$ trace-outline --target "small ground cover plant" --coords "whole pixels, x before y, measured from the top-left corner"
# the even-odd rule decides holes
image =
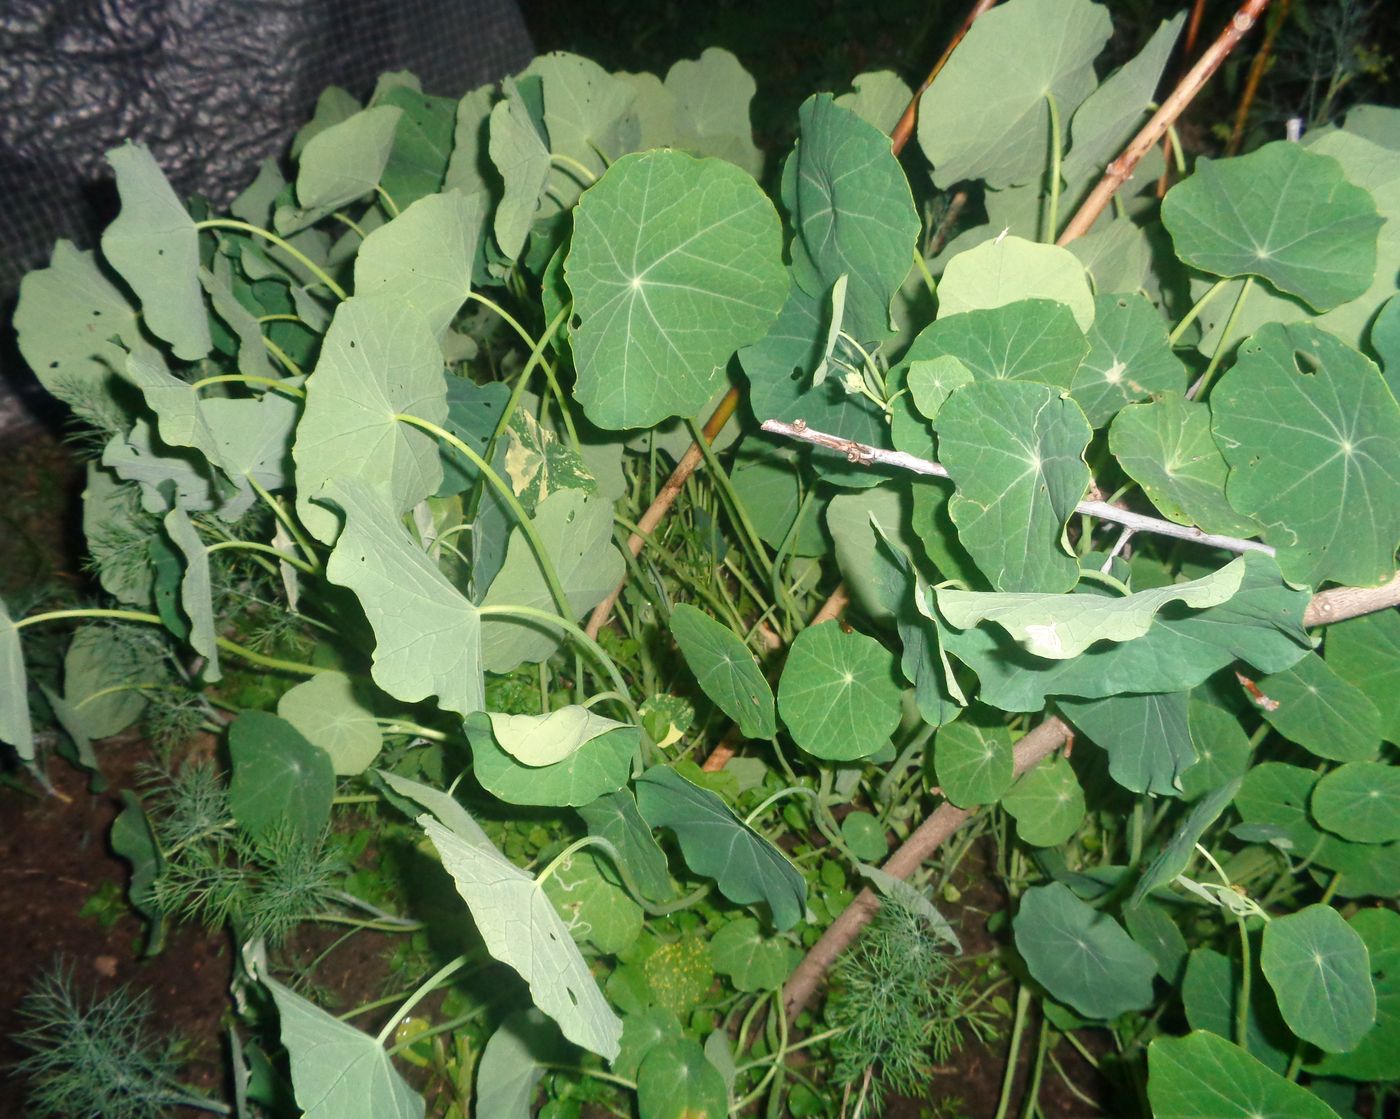
[[[1337,126],[1188,168],[1158,204],[1157,140],[1264,5],[1252,0],[1160,107],[1154,100],[1184,19],[1166,21],[1131,62],[1099,79],[1110,17],[1091,0],[1011,0],[977,17],[922,96],[909,154],[911,89],[887,72],[802,104],[794,147],[769,175],[749,128],[753,82],[731,54],[713,49],[658,78],[555,53],[458,101],[424,94],[410,74],[385,74],[366,104],[330,89],[291,147],[292,177],[270,162],[224,214],[177,199],[147,150],[128,143],[109,154],[123,206],[94,254],[64,244],[23,286],[15,327],[34,373],[92,432],[83,521],[102,600],[0,610],[0,737],[44,781],[42,715],[78,764],[100,768],[102,740],[141,720],[173,749],[112,827],[155,952],[171,919],[226,925],[238,946],[228,1101],[194,1097],[157,1041],[128,1049],[133,1107],[330,1117],[875,1115],[889,1090],[941,1095],[939,1075],[974,1038],[1008,1049],[998,1115],[1030,1113],[1067,1052],[1097,1069],[1126,1113],[1324,1116],[1381,1108],[1399,1074],[1400,778],[1396,778],[1400,501],[1399,111],[1361,106]],[[61,972],[40,984],[24,1041],[40,1106],[101,1098],[104,1047],[153,1036],[134,997],[88,1007]],[[284,948],[307,925],[399,936],[400,991],[358,1007],[339,1006],[310,964]],[[71,626],[60,666],[33,657],[35,633]],[[218,736],[214,760],[179,748],[197,730]]]

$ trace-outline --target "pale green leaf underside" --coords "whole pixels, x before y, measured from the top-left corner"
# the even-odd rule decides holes
[[[6,608],[4,601],[0,599],[0,701],[0,740],[14,746],[21,759],[27,762],[34,760],[35,750],[28,701],[27,679],[19,633]]]
[[[1247,155],[1224,161],[1199,160],[1194,174],[1169,191],[1162,204],[1162,221],[1171,233],[1178,256],[1188,264],[1220,277],[1260,276],[1285,293],[1297,295],[1322,312],[1359,296],[1371,285],[1377,262],[1377,232],[1383,222],[1369,193],[1345,180],[1340,163],[1295,143],[1276,141]]]
[[[728,160],[756,177],[762,169],[763,155],[753,142],[750,118],[750,105],[757,88],[754,78],[730,51],[710,46],[695,60],[680,60],[672,65],[665,78],[664,89],[671,94],[684,121],[693,133],[686,144],[674,144],[679,147],[693,146],[697,154],[714,156]]]
[[[726,162],[661,150],[622,157],[579,202],[570,252],[563,270],[575,300],[575,323],[570,333],[579,375],[575,395],[593,421],[607,428],[649,426],[672,415],[694,416],[720,383],[723,365],[737,348],[759,340],[777,317],[788,290],[782,262],[780,225],[774,208],[748,175]]]
[[[912,90],[900,76],[888,69],[859,74],[851,80],[852,91],[835,97],[836,104],[851,111],[886,134],[891,133],[911,100]]]
[[[641,813],[653,827],[670,827],[675,833],[688,866],[698,874],[715,878],[723,895],[739,904],[766,903],[778,930],[787,930],[803,917],[806,901],[806,881],[776,846],[741,821],[717,794],[694,785],[668,766],[654,766],[636,780],[637,798]]]
[[[935,184],[944,189],[961,180],[982,179],[996,189],[1036,179],[1046,166],[1049,130],[1048,92],[1056,98],[1062,122],[1066,121],[1097,84],[1092,62],[1109,38],[1111,27],[1107,10],[1086,0],[1024,0],[992,10],[977,20],[921,101],[918,131],[919,142],[934,169]]]
[[[265,975],[260,978],[274,999],[281,1019],[280,1039],[289,1054],[295,1099],[307,1119],[422,1119],[426,1108],[423,1099],[400,1077],[386,1051],[373,1038],[338,1019]]]
[[[963,630],[987,620],[1000,626],[1034,654],[1049,659],[1071,659],[1099,640],[1124,642],[1145,635],[1157,613],[1170,602],[1180,602],[1196,610],[1225,603],[1239,588],[1244,575],[1244,560],[1238,559],[1197,580],[1141,591],[1119,598],[1090,594],[985,593],[943,589],[935,592],[940,612],[950,625]]]
[[[1087,332],[1095,320],[1095,301],[1084,266],[1067,248],[1032,242],[1016,236],[1006,236],[987,241],[951,258],[938,285],[938,316],[943,317],[974,310],[990,309],[1027,299],[1048,299],[1069,306],[1080,329]]]
[[[326,568],[328,580],[354,591],[376,636],[372,673],[375,682],[392,696],[405,702],[417,702],[436,694],[440,706],[465,716],[484,707],[484,686],[481,665],[481,624],[477,609],[447,579],[432,560],[411,539],[385,495],[360,481],[344,479],[329,488],[329,495],[344,512],[346,523]]]
[[[1080,409],[1047,386],[1022,382],[998,381],[971,384],[954,392],[940,410],[936,426],[941,457],[957,488],[948,508],[961,542],[996,590],[1065,592],[1076,584],[1080,570],[1065,541],[1065,525],[1089,485],[1089,473],[1082,457],[1092,432]]]
[[[477,1115],[507,1119],[531,1119],[536,1088],[548,1070],[546,1062],[558,1062],[566,1057],[568,1051],[553,1023],[534,1008],[510,1014],[485,1043],[476,1072],[477,1087],[474,1106]]]
[[[1356,586],[1377,586],[1395,574],[1395,551],[1400,539],[1400,408],[1373,362],[1326,332],[1305,324],[1267,326],[1242,345],[1235,365],[1210,394],[1214,435],[1230,468],[1226,492],[1231,506],[1263,523],[1265,540],[1278,548],[1278,563],[1286,579],[1315,586],[1325,580]]]
[[[1376,1021],[1376,1002],[1366,946],[1358,933],[1329,905],[1315,904],[1271,920],[1264,928],[1260,963],[1288,1027],[1299,1037],[1330,1053],[1343,1053],[1357,1046]]]
[[[552,765],[572,755],[593,739],[628,725],[596,714],[587,708],[576,705],[568,705],[538,716],[488,713],[496,744],[524,765],[539,767]]]
[[[1163,516],[1179,524],[1194,525],[1206,532],[1250,537],[1259,531],[1258,526],[1234,510],[1226,498],[1228,466],[1211,434],[1210,409],[1206,404],[1188,400],[1174,392],[1148,403],[1127,405],[1114,417],[1109,434],[1109,448],[1126,474],[1137,482]]]
[[[682,654],[705,694],[728,716],[737,723],[746,738],[770,739],[776,731],[772,690],[749,650],[733,631],[688,604],[680,604],[673,610],[670,621],[671,632]]]
[[[278,700],[277,713],[330,757],[336,775],[351,776],[361,773],[371,765],[382,747],[382,736],[372,711],[362,703],[351,680],[342,673],[332,671],[321,673],[289,690]]]
[[[509,259],[515,259],[523,249],[538,210],[551,170],[550,154],[514,82],[509,79],[504,83],[505,98],[493,107],[490,114],[489,155],[503,182],[503,192],[497,203],[493,221],[493,233],[502,253]]]
[[[129,285],[141,303],[144,321],[153,333],[169,342],[178,358],[194,361],[210,353],[212,342],[199,274],[198,231],[148,149],[130,142],[106,154],[114,171],[121,200],[121,212],[105,231],[101,240],[104,257]]]
[[[529,985],[533,1004],[556,1021],[567,1039],[609,1060],[617,1056],[622,1024],[609,1007],[560,916],[533,878],[513,865],[498,852],[472,843],[425,815],[418,819],[468,906],[490,955],[516,970]]]
[[[163,518],[165,531],[184,559],[185,566],[180,585],[180,605],[190,624],[189,642],[196,652],[208,659],[202,675],[208,680],[216,683],[221,677],[218,653],[217,635],[212,602],[212,583],[207,549],[191,520],[183,508],[176,506]]]
[[[439,343],[421,312],[399,298],[386,294],[353,298],[340,305],[323,342],[314,375],[308,380],[305,407],[293,450],[297,476],[297,512],[304,526],[318,539],[328,544],[335,538],[336,516],[317,503],[337,479],[358,479],[385,489],[395,514],[403,513],[437,490],[443,475],[437,442],[429,435],[394,418],[405,413],[441,425],[447,417],[446,386]]]
[[[285,235],[309,226],[349,203],[374,191],[378,185],[391,152],[402,110],[392,106],[380,106],[361,111],[320,131],[308,141],[299,156],[296,192],[299,207],[281,207],[275,215],[276,231]]]

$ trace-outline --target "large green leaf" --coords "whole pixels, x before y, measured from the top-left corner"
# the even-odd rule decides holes
[[[509,1015],[485,1043],[476,1072],[477,1090],[474,1102],[476,1114],[504,1119],[531,1119],[536,1088],[551,1064],[557,1064],[567,1059],[569,1051],[554,1023],[534,1008]]]
[[[1064,158],[1062,173],[1070,187],[1065,202],[1074,203],[1076,191],[1098,176],[1134,134],[1151,108],[1157,86],[1174,49],[1184,18],[1183,12],[1160,24],[1140,53],[1103,81],[1076,110],[1069,125],[1069,150]],[[1100,291],[1129,289],[1100,287]]]
[[[352,776],[361,773],[372,764],[382,748],[383,740],[372,709],[365,704],[355,684],[342,673],[330,671],[321,673],[287,691],[278,701],[277,714],[295,727],[308,741],[328,754],[337,775]]]
[[[318,132],[306,143],[299,156],[296,195],[299,206],[280,206],[274,217],[278,232],[286,235],[311,225],[351,202],[373,192],[378,185],[393,147],[395,132],[402,114],[399,108],[386,105],[363,110]]]
[[[1198,1030],[1185,1037],[1158,1036],[1148,1047],[1148,1096],[1155,1119],[1261,1119],[1337,1119],[1336,1113],[1314,1094],[1296,1083],[1290,1082],[1235,1045],[1212,1032]]]
[[[1387,741],[1400,742],[1400,612],[1387,610],[1328,627],[1326,638],[1326,663],[1343,679],[1363,692],[1381,713],[1381,732]]]
[[[1262,714],[1282,735],[1320,757],[1341,761],[1360,761],[1375,757],[1381,745],[1379,711],[1361,691],[1341,678],[1318,656],[1310,654],[1282,672],[1267,677],[1259,682],[1260,688],[1271,702],[1263,705]]]
[[[979,179],[996,188],[1032,181],[1046,168],[1050,122],[1047,95],[1054,96],[1062,120],[1067,120],[1097,85],[1092,62],[1109,38],[1111,26],[1107,10],[1086,0],[1015,0],[979,17],[921,101],[918,131],[920,144],[934,168],[935,184],[945,189],[962,180]]]
[[[910,347],[910,359],[947,354],[958,359],[979,380],[1002,379],[1034,381],[1069,389],[1089,346],[1068,305],[1054,300],[1033,299],[941,317],[922,331]]]
[[[737,989],[746,992],[770,991],[781,987],[789,972],[788,948],[781,939],[765,936],[756,920],[747,917],[729,921],[715,934],[710,945],[715,970],[721,974],[728,975]]]
[[[638,887],[648,899],[659,902],[671,896],[672,890],[666,857],[657,843],[648,824],[641,816],[635,799],[629,790],[623,789],[603,796],[577,809],[590,834],[606,839],[613,844]],[[606,862],[603,866],[605,876],[613,872]]]
[[[940,411],[936,426],[942,460],[958,489],[948,507],[962,543],[997,590],[1061,592],[1074,587],[1080,570],[1065,537],[1066,523],[1088,488],[1090,474],[1082,456],[1092,432],[1079,407],[1047,386],[1013,381],[989,381],[965,386],[952,394]]]
[[[335,776],[327,753],[310,743],[290,722],[268,712],[243,711],[229,727],[228,747],[232,770],[229,786],[229,809],[241,827],[257,838],[269,837],[280,827],[289,827],[299,839],[308,844],[318,842],[330,821],[331,802],[335,791]]]
[[[1108,753],[1110,775],[1121,785],[1133,792],[1161,795],[1179,795],[1181,774],[1196,761],[1188,720],[1188,695],[1184,692],[1161,694],[1127,694],[1095,700],[1061,700],[1061,707],[1067,719]]]
[[[204,678],[214,683],[221,679],[216,629],[212,601],[212,587],[208,550],[190,518],[182,508],[176,506],[164,517],[163,528],[185,562],[179,586],[180,606],[189,622],[189,641],[192,648],[208,660],[203,672]]]
[[[778,709],[797,746],[823,760],[851,761],[873,755],[885,747],[901,719],[900,690],[894,675],[894,657],[876,639],[836,625],[808,626],[793,642],[779,682]]]
[[[665,78],[664,90],[670,93],[692,134],[687,143],[673,145],[692,149],[698,154],[724,158],[758,178],[763,165],[763,155],[753,142],[750,118],[750,104],[756,91],[755,80],[733,54],[719,47],[708,47],[694,60],[680,60],[672,65]]]
[[[14,746],[22,760],[28,762],[35,758],[35,750],[28,701],[28,684],[19,633],[6,608],[4,601],[0,599],[0,699],[0,740]]]
[[[975,310],[993,309],[1024,300],[1043,299],[1068,305],[1080,329],[1087,332],[1095,321],[1096,305],[1083,264],[1065,248],[1033,242],[1013,235],[992,239],[957,255],[948,262],[938,286],[939,318]]]
[[[675,833],[688,866],[696,873],[716,880],[723,895],[739,904],[766,903],[776,927],[785,931],[803,917],[806,901],[806,880],[774,845],[740,820],[717,794],[696,786],[668,766],[654,766],[635,781],[639,810],[652,827],[670,827]]]
[[[1082,825],[1085,812],[1085,801],[1082,789],[1071,765],[1060,757],[1042,763],[1020,777],[1001,799],[1002,806],[1017,823],[1017,834],[1025,843],[1041,847],[1054,847],[1066,842]]]
[[[1245,574],[1245,562],[1241,557],[1199,579],[1153,588],[1118,597],[1095,594],[991,593],[941,589],[936,592],[939,611],[948,624],[963,630],[984,622],[995,623],[1037,656],[1058,660],[1075,658],[1098,641],[1124,642],[1146,635],[1158,613],[1170,604],[1179,603],[1196,610],[1226,603],[1240,588]]]
[[[325,337],[317,366],[307,385],[305,408],[293,449],[297,478],[297,512],[306,529],[323,542],[330,543],[336,535],[336,515],[316,503],[338,479],[358,479],[383,489],[395,514],[404,513],[437,489],[443,475],[437,444],[431,436],[394,418],[406,413],[439,425],[446,419],[447,407],[442,355],[436,337],[421,312],[399,298],[387,295],[354,298],[340,305]]]
[[[603,998],[567,927],[537,881],[511,863],[478,834],[462,836],[426,814],[418,819],[468,906],[490,955],[516,970],[529,985],[533,1004],[554,1019],[569,1040],[609,1060],[617,1056],[622,1024]]]
[[[1248,737],[1238,719],[1228,711],[1193,697],[1188,706],[1188,718],[1192,741],[1198,760],[1181,774],[1181,796],[1187,801],[1195,800],[1243,775],[1248,767],[1252,752]]]
[[[476,608],[449,582],[429,556],[413,542],[384,494],[361,481],[345,479],[332,485],[328,494],[345,512],[346,524],[325,568],[328,580],[354,591],[377,638],[371,671],[376,683],[394,698],[413,704],[436,694],[440,706],[465,716],[484,707],[484,686],[481,664],[482,625]]]
[[[145,709],[147,701],[140,687],[151,683],[160,669],[158,651],[147,646],[133,646],[120,631],[97,624],[83,624],[75,631],[64,656],[63,685],[64,697],[73,704],[86,736],[93,739],[109,737],[131,725]]]
[[[890,304],[910,270],[920,226],[906,178],[892,150],[889,137],[851,111],[836,104],[831,94],[816,94],[799,109],[799,138],[785,165],[781,194],[795,232],[791,250],[794,273],[800,285],[812,296],[824,296],[842,275],[847,278],[843,323],[846,332],[861,341],[879,341],[890,334]]]
[[[640,731],[634,727],[622,726],[590,739],[572,753],[549,765],[525,765],[502,748],[490,727],[494,719],[479,715],[468,721],[467,729],[474,760],[474,773],[483,788],[498,798],[512,804],[579,807],[590,803],[605,794],[618,791],[626,782],[640,743]]]
[[[1076,898],[1068,887],[1059,882],[1031,888],[1024,893],[1013,926],[1017,949],[1025,960],[1032,976],[1055,998],[1091,1019],[1111,1019],[1152,1004],[1155,961],[1111,918]]]
[[[1148,403],[1127,405],[1114,417],[1109,434],[1109,447],[1126,474],[1139,484],[1163,516],[1177,523],[1196,526],[1207,532],[1251,537],[1259,528],[1232,508],[1226,497],[1227,463],[1211,435],[1210,409],[1206,404],[1188,400],[1174,392]]]
[[[576,305],[571,337],[578,373],[576,396],[593,422],[608,428],[649,426],[671,415],[694,416],[721,382],[723,365],[737,348],[759,340],[781,311],[788,285],[781,261],[781,232],[777,214],[752,179],[730,163],[661,150],[620,158],[580,202],[564,271]]]
[[[550,154],[517,84],[508,78],[503,86],[505,97],[492,108],[490,115],[490,157],[503,181],[504,189],[497,203],[493,221],[493,233],[502,253],[509,259],[515,259],[521,253],[536,217],[551,170]]]
[[[488,143],[488,123],[495,96],[495,82],[469,91],[459,100],[455,114],[453,146],[444,178],[444,189],[456,189],[467,195],[490,189],[486,164],[486,150]]]
[[[1172,235],[1177,254],[1184,262],[1214,275],[1230,277],[1254,275],[1324,311],[1361,295],[1371,284],[1376,268],[1376,235],[1383,222],[1369,193],[1345,180],[1341,165],[1333,158],[1310,151],[1296,143],[1277,141],[1239,158],[1219,161],[1199,160],[1194,174],[1171,189],[1162,203],[1162,220]]]
[[[719,1071],[709,1062],[700,1044],[690,1037],[660,1043],[651,1050],[642,1061],[638,1071],[637,1084],[638,1107],[641,1119],[725,1119],[730,1113],[725,1082]]]
[[[1311,802],[1311,811],[1319,826],[1346,839],[1361,843],[1383,843],[1400,839],[1400,768],[1380,762],[1360,761],[1342,765],[1321,778],[1315,787]]]
[[[121,199],[121,212],[102,235],[103,255],[130,286],[141,302],[144,322],[154,334],[170,343],[177,358],[193,361],[208,355],[212,345],[204,299],[199,279],[198,230],[147,148],[129,142],[107,153]]]
[[[260,980],[272,996],[281,1020],[280,1040],[289,1057],[296,1101],[306,1119],[423,1119],[425,1102],[396,1072],[388,1054],[375,1039],[336,1018],[264,974]]]
[[[581,615],[602,600],[619,583],[625,566],[621,555],[612,543],[612,505],[606,499],[575,488],[559,489],[540,503],[532,520],[575,615]],[[557,649],[563,636],[556,627],[529,620],[494,617],[483,620],[483,663],[487,670],[504,674],[524,662],[543,661]],[[511,530],[504,563],[483,599],[482,606],[528,606],[557,614],[558,608],[530,543],[518,526]]]
[[[1356,1047],[1376,1021],[1376,1000],[1366,946],[1360,935],[1330,905],[1315,904],[1272,920],[1264,927],[1260,965],[1273,990],[1286,1023],[1296,1035],[1330,1053],[1343,1053]]]
[[[935,772],[944,796],[958,807],[967,808],[997,802],[1011,785],[1014,776],[1013,735],[1003,722],[980,721],[969,717],[938,728],[934,743]]]
[[[1231,470],[1226,490],[1231,506],[1263,523],[1265,540],[1277,547],[1279,566],[1290,581],[1315,585],[1325,580],[1366,587],[1382,583],[1396,571],[1394,556],[1400,532],[1400,408],[1373,362],[1326,332],[1305,324],[1286,326],[1270,324],[1241,346],[1236,364],[1211,393],[1214,434]]]
[[[1363,1038],[1359,1045],[1345,1053],[1328,1055],[1312,1070],[1320,1075],[1345,1077],[1357,1080],[1392,1081],[1400,1076],[1400,915],[1392,909],[1361,909],[1348,922],[1366,946],[1372,982],[1376,996],[1376,1024]]]
[[[776,733],[773,696],[770,686],[749,650],[732,630],[692,606],[683,603],[672,610],[670,629],[684,658],[706,695],[750,738],[769,739]]]
[[[611,955],[624,952],[637,941],[643,927],[643,911],[627,891],[603,874],[598,856],[591,850],[574,852],[562,858],[544,885],[545,892],[558,910],[575,938],[590,943],[600,952]]]
[[[1094,322],[1087,335],[1091,350],[1075,374],[1070,393],[1081,406],[1093,428],[1103,427],[1128,403],[1169,393],[1181,393],[1187,388],[1185,368],[1170,347],[1165,323],[1147,298],[1140,293],[1099,295],[1095,300]]]
[[[44,388],[74,409],[79,416],[111,431],[125,426],[129,404],[123,399],[126,391],[115,372],[124,367],[128,353],[145,360],[158,360],[158,354],[142,333],[136,309],[96,265],[93,253],[78,251],[69,241],[59,240],[55,245],[49,267],[29,272],[21,281],[19,299],[13,316],[20,352]]]
[[[453,189],[443,193],[426,196],[406,208],[398,217],[370,233],[361,245],[355,261],[355,289],[358,296],[383,294],[416,308],[440,341],[471,290],[472,263],[476,253],[483,202],[482,195],[465,196]]]

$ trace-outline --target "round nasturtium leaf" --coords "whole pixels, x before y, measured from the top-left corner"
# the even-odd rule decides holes
[[[372,711],[362,704],[351,681],[340,672],[324,672],[294,687],[282,696],[278,703],[278,715],[293,725],[306,739],[326,752],[338,776],[351,776],[361,773],[372,763],[382,747],[382,736]]]
[[[1400,839],[1400,770],[1391,765],[1378,762],[1362,761],[1343,765],[1322,777],[1314,788],[1310,806],[1313,817],[1321,827],[1354,842],[1376,844]]]
[[[954,804],[963,808],[994,803],[1010,788],[1013,778],[1013,735],[1004,724],[981,725],[967,719],[939,727],[934,744],[934,762],[938,781],[945,796]]]
[[[1172,236],[1177,255],[1189,265],[1218,276],[1260,276],[1284,293],[1299,296],[1321,312],[1363,295],[1372,282],[1377,262],[1377,234],[1383,223],[1369,192],[1346,181],[1339,161],[1290,142],[1277,141],[1239,158],[1219,161],[1199,160],[1194,174],[1172,188],[1163,200],[1161,218]]]
[[[1363,909],[1352,917],[1349,923],[1366,945],[1377,1003],[1376,1024],[1355,1048],[1346,1053],[1326,1056],[1313,1070],[1320,1075],[1371,1081],[1392,1081],[1400,1077],[1400,914],[1388,909]]]
[[[862,811],[852,811],[841,822],[841,834],[843,840],[857,858],[867,862],[883,860],[889,849],[885,829],[872,814]]]
[[[1040,765],[1023,775],[1002,799],[1003,808],[1017,821],[1017,830],[1021,839],[1032,845],[1046,847],[1061,844],[1075,833],[1083,819],[1085,808],[1083,792],[1070,764],[1061,758]]]
[[[1368,953],[1362,937],[1330,905],[1316,904],[1271,921],[1264,928],[1260,967],[1273,990],[1286,1023],[1295,1035],[1330,1053],[1343,1053],[1357,1046],[1376,1021],[1376,994],[1372,985]]]
[[[694,416],[721,383],[724,365],[737,348],[760,340],[783,308],[789,283],[782,263],[781,226],[776,210],[751,177],[734,165],[718,159],[699,159],[670,149],[623,155],[582,197],[574,214],[574,232],[563,272],[575,300],[571,338],[578,374],[575,394],[591,421],[611,429],[650,426],[670,416]]]
[[[637,1080],[638,1109],[642,1119],[722,1119],[729,1114],[727,1090],[722,1075],[708,1060],[700,1044],[689,1037],[663,1042],[651,1050],[640,1064]]]
[[[781,986],[788,976],[788,952],[783,941],[764,935],[756,919],[746,917],[731,921],[723,926],[711,940],[710,949],[715,971],[730,978],[737,989],[746,992],[769,991]]]
[[[256,838],[265,838],[282,826],[290,827],[297,837],[307,842],[317,841],[328,824],[336,780],[328,754],[307,740],[289,721],[267,712],[245,711],[229,726],[228,747],[232,769],[229,788],[229,809],[240,826]]]
[[[1156,964],[1151,954],[1137,944],[1112,918],[1091,908],[1061,883],[1027,889],[1013,923],[1016,946],[1036,981],[1053,996],[1088,1018],[1106,1020],[1151,1005]]]
[[[779,686],[778,704],[780,713],[798,747],[824,760],[849,761],[870,756],[884,747],[901,719],[900,689],[895,681],[894,656],[875,639],[854,631],[843,631],[840,625],[817,624],[803,631],[793,643]]]
[[[1357,688],[1344,680],[1318,655],[1310,653],[1291,667],[1260,680],[1258,686],[1271,702],[1263,707],[1263,716],[1280,734],[1319,757],[1345,762],[1371,760],[1381,747],[1380,717],[1375,705]]]
[[[685,1016],[705,997],[714,980],[714,968],[708,945],[702,940],[690,937],[660,946],[646,958],[643,968],[653,1000],[660,1006],[673,1012],[678,1016]]]
[[[1155,1119],[1197,1119],[1200,1115],[1221,1119],[1335,1119],[1336,1113],[1322,1100],[1302,1086],[1289,1081],[1225,1038],[1204,1030],[1198,1030],[1183,1038],[1159,1035],[1148,1048],[1148,1097]]]
[[[745,737],[765,739],[772,737],[776,730],[771,688],[751,653],[740,638],[727,627],[693,606],[683,604],[674,608],[669,626],[685,660],[705,693],[730,719],[735,720]]]
[[[1329,333],[1309,324],[1268,324],[1241,345],[1235,365],[1220,381],[1210,396],[1213,435],[1231,469],[1225,491],[1231,506],[1263,524],[1265,541],[1277,547],[1277,560],[1284,577],[1295,584],[1334,581],[1345,585],[1377,586],[1395,574],[1394,554],[1400,539],[1400,480],[1392,466],[1400,457],[1400,407],[1373,362]]]

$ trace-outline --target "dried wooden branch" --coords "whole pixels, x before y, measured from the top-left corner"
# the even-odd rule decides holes
[[[792,423],[770,420],[761,425],[765,431],[809,443],[844,455],[849,462],[865,465],[881,464],[927,476],[949,477],[947,469],[938,463],[903,452],[887,450],[811,429],[801,420]],[[1143,515],[1097,500],[1084,500],[1077,505],[1075,513],[1123,525],[1135,532],[1168,536],[1238,553],[1257,551],[1273,556],[1274,548],[1257,541],[1206,533],[1197,528]]]

